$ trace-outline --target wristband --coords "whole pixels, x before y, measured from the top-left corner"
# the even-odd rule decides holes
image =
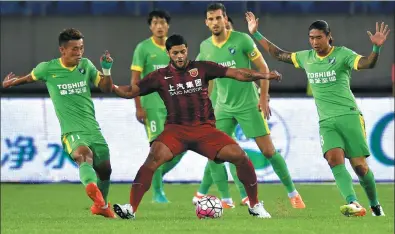
[[[111,68],[108,69],[102,68],[103,74],[106,76],[110,76],[111,74]]]
[[[258,31],[256,31],[253,35],[254,38],[259,41],[264,38],[262,34]]]
[[[380,53],[381,47],[382,46],[373,45],[373,52],[377,53],[378,55]]]

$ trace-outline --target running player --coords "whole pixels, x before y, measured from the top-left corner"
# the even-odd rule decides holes
[[[3,87],[7,88],[37,81],[41,81],[45,82],[54,106],[61,128],[61,139],[64,149],[69,155],[79,166],[79,170],[80,180],[85,187],[87,195],[91,198],[94,203],[91,207],[92,214],[101,215],[110,218],[116,217],[109,206],[107,199],[110,185],[111,166],[109,148],[100,130],[98,122],[96,121],[94,105],[91,98],[90,83],[100,88],[102,92],[112,92],[112,86],[111,69],[113,61],[108,51],[101,58],[101,62],[103,73],[99,72],[90,60],[82,57],[84,53],[84,45],[82,33],[76,29],[70,28],[61,32],[58,39],[61,57],[47,62],[43,62],[37,65],[30,74],[24,76],[18,77],[12,73],[8,74],[3,82]]]
[[[270,136],[270,132],[265,117],[269,118],[270,114],[269,101],[269,83],[265,80],[261,80],[261,93],[259,99],[257,90],[253,82],[249,83],[243,83],[239,81],[231,79],[218,79],[214,81],[218,94],[215,110],[215,114],[217,121],[216,127],[231,136],[235,130],[235,127],[239,124],[247,138],[254,138],[257,145],[262,153],[268,160],[271,164],[275,172],[287,190],[292,207],[297,208],[306,208],[302,198],[296,189],[289,173],[285,160],[275,149]],[[220,3],[210,3],[206,10],[206,24],[212,33],[212,36],[201,43],[200,48],[200,59],[215,62],[229,67],[244,68],[251,68],[251,60],[261,72],[268,72],[268,66],[253,41],[247,34],[236,31],[230,31],[226,29],[227,16],[225,6]],[[222,199],[230,206],[234,206],[229,193],[227,176],[225,165],[209,162],[214,183],[218,186]],[[248,203],[248,199],[241,187],[242,204]],[[202,194],[197,193],[194,200],[197,200]]]
[[[135,84],[141,79],[151,72],[161,68],[166,67],[169,62],[169,58],[165,49],[165,42],[167,38],[171,18],[168,12],[159,10],[155,10],[149,13],[147,22],[152,33],[151,37],[139,43],[134,51],[133,60],[131,67],[132,72],[131,77],[132,83]],[[149,142],[152,142],[163,130],[166,117],[167,111],[162,100],[157,92],[156,92],[143,97],[136,97],[135,99],[137,120],[141,123],[145,125],[145,128]],[[156,170],[152,180],[153,188],[153,201],[159,203],[167,203],[168,201],[163,190],[163,176],[173,168],[179,162],[183,155],[183,153],[168,162],[167,162]]]
[[[390,32],[387,25],[376,23],[376,31],[374,35],[368,31],[368,35],[373,44],[373,52],[366,58],[343,46],[333,46],[333,40],[330,28],[326,21],[320,20],[313,22],[308,29],[309,35],[309,41],[313,49],[290,53],[281,49],[257,32],[258,22],[253,13],[247,11],[246,16],[250,33],[255,37],[268,53],[278,60],[287,63],[292,64],[297,68],[301,68],[305,70],[309,81],[318,111],[322,152],[331,169],[340,192],[347,204],[340,207],[341,213],[347,216],[364,216],[367,210],[358,203],[351,177],[345,166],[345,158],[349,159],[351,165],[358,176],[361,185],[364,189],[370,202],[371,211],[374,216],[385,216],[378,200],[375,181],[373,173],[368,166],[366,159],[370,154],[366,140],[365,123],[361,112],[350,89],[351,70],[372,69],[377,62],[381,48]]]
[[[233,139],[215,128],[215,118],[208,94],[208,81],[217,77],[228,77],[246,82],[261,79],[278,79],[282,78],[277,72],[265,73],[254,72],[248,69],[236,69],[224,67],[211,62],[195,61],[189,61],[187,57],[188,52],[187,43],[181,35],[173,35],[166,40],[166,49],[171,60],[170,64],[166,67],[153,72],[136,84],[129,86],[114,86],[114,90],[117,95],[124,98],[132,98],[147,95],[157,91],[165,104],[168,113],[164,131],[153,141],[150,152],[145,162],[140,168],[134,180],[130,194],[130,203],[125,205],[114,204],[114,211],[122,218],[129,219],[134,218],[139,205],[144,194],[150,187],[154,171],[165,162],[171,160],[174,156],[187,150],[192,150],[212,160],[219,162],[230,161],[236,165],[238,175],[244,185],[250,200],[249,214],[262,218],[271,218],[270,214],[265,210],[262,203],[258,202],[257,193],[257,179],[252,163]]]

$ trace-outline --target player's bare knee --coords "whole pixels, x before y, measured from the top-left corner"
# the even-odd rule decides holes
[[[242,149],[241,147],[237,146],[232,149],[231,156],[230,158],[232,159],[231,163],[235,164],[233,165],[238,165],[246,163],[246,162],[248,159],[246,154]]]
[[[265,157],[266,158],[270,158],[274,156],[276,152],[277,151],[273,148],[269,149],[266,149],[262,152]]]
[[[354,167],[354,170],[356,174],[360,177],[361,177],[365,176],[368,172],[369,171],[369,167],[366,165],[358,165]]]
[[[86,162],[90,164],[93,164],[93,154],[91,150],[88,147],[84,146],[80,146],[82,147],[77,148],[73,154],[73,157],[74,161],[78,164],[82,164],[80,163]]]
[[[338,165],[343,164],[344,164],[344,154],[342,150],[334,149],[332,150],[328,150],[330,151],[326,152],[324,156],[327,161],[329,166],[332,168]]]

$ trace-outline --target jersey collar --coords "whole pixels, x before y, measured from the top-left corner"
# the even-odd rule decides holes
[[[59,62],[62,67],[70,71],[73,71],[77,66],[70,67],[66,67],[63,63],[61,59],[62,58],[59,58]]]
[[[152,35],[151,39],[152,43],[156,46],[162,50],[165,50],[166,47],[164,46],[162,46],[156,43]],[[164,38],[167,39],[167,38],[168,37]]]
[[[317,58],[319,58],[322,62],[323,59],[327,57],[334,51],[335,47],[336,46],[332,46],[331,50],[330,51],[327,55],[322,57],[320,56],[316,53],[315,53]]]
[[[221,48],[228,40],[229,39],[232,32],[232,30],[228,30],[228,34],[226,40],[221,43],[216,43],[213,36],[212,37],[212,41],[213,45],[219,48]]]

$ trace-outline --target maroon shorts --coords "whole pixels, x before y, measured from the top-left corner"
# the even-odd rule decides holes
[[[174,155],[177,155],[188,150],[191,150],[208,158],[214,160],[218,153],[224,146],[232,144],[237,144],[233,139],[223,132],[217,129],[211,125],[207,124],[196,126],[188,126],[172,124],[166,124],[164,130],[154,141],[159,141],[163,143],[171,150]]]

